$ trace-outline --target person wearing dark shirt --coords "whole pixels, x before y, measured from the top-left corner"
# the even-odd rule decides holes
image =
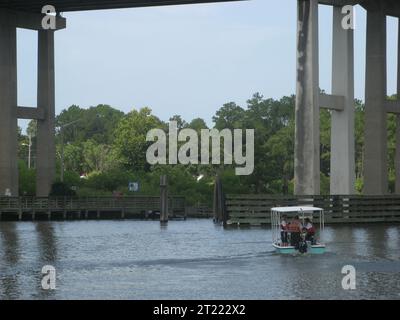
[[[280,226],[281,232],[281,238],[282,246],[287,246],[288,244],[288,229],[287,216],[283,214]]]
[[[307,241],[311,241],[313,243],[315,242],[314,238],[315,234],[315,229],[312,223],[310,218],[306,218],[305,221],[304,231],[306,232],[305,240]]]
[[[299,242],[301,241],[301,237],[302,225],[298,215],[296,215],[292,221],[291,221],[289,229],[290,233],[291,246],[294,246],[297,250],[299,247]]]

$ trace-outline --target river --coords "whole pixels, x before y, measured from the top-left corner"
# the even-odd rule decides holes
[[[0,299],[252,299],[400,299],[400,225],[327,226],[323,238],[327,245],[327,253],[319,256],[281,256],[274,253],[270,243],[271,229],[239,229],[225,230],[208,220],[190,219],[186,221],[170,221],[167,227],[153,221],[94,221],[50,222],[0,222]],[[42,275],[41,270],[44,265],[54,266],[56,273],[56,290],[43,290],[41,285]],[[356,269],[356,290],[344,290],[342,286],[342,267],[350,264]]]

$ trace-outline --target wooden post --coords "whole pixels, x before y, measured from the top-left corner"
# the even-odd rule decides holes
[[[218,190],[219,180],[219,176],[217,176],[214,185],[214,191],[213,202],[213,206],[214,222],[217,223],[220,221],[220,217],[218,207],[218,197],[219,195]]]
[[[218,223],[222,222],[225,227],[227,220],[227,219],[225,207],[225,201],[222,186],[221,180],[219,176],[217,176],[216,179],[214,187],[214,195],[213,206],[214,218],[214,222]]]
[[[229,219],[227,212],[225,204],[225,195],[222,188],[222,183],[220,183],[220,203],[219,201],[221,215],[222,217],[222,222],[224,227],[228,226],[227,225],[228,217]]]
[[[160,222],[163,223],[167,223],[168,221],[168,192],[167,177],[168,176],[164,175],[160,177],[160,202],[161,200],[160,207],[161,211],[160,212]]]

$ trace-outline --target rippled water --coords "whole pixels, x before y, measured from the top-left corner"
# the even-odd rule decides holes
[[[158,222],[144,221],[101,221],[0,223],[0,299],[309,299],[381,299],[385,298],[400,299],[400,225],[336,226],[327,228],[325,234],[328,251],[324,256],[281,256],[274,253],[270,244],[271,233],[269,229],[224,230],[208,220],[190,220],[186,221],[172,221],[165,227],[161,227]],[[46,291],[41,288],[41,270],[44,265],[53,265],[57,271],[56,291]],[[353,265],[357,271],[357,289],[353,291],[343,291],[341,284],[343,276],[340,271],[344,265]]]

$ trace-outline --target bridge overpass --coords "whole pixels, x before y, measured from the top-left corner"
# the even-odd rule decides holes
[[[400,3],[396,0],[297,0],[298,11],[297,50],[295,168],[295,193],[299,195],[318,195],[320,191],[320,167],[319,114],[320,108],[328,108],[332,111],[331,194],[353,194],[355,178],[354,111],[354,30],[342,28],[343,13],[342,6],[361,4],[367,11],[366,90],[364,180],[364,194],[381,195],[388,192],[387,145],[386,116],[388,112],[398,114],[396,165],[396,190],[400,194],[400,101],[386,101],[386,15],[400,17]],[[225,1],[207,0],[8,0],[0,0],[0,195],[18,196],[17,139],[17,118],[38,120],[37,173],[37,196],[47,196],[55,176],[55,133],[54,52],[54,34],[56,30],[44,30],[41,26],[42,15],[41,10],[44,5],[53,4],[59,12],[167,5],[188,4]],[[37,108],[17,105],[16,27],[38,30],[38,81]],[[333,5],[333,44],[332,83],[331,94],[320,95],[319,86],[318,35],[318,4]],[[57,15],[57,30],[66,28],[66,19]]]

